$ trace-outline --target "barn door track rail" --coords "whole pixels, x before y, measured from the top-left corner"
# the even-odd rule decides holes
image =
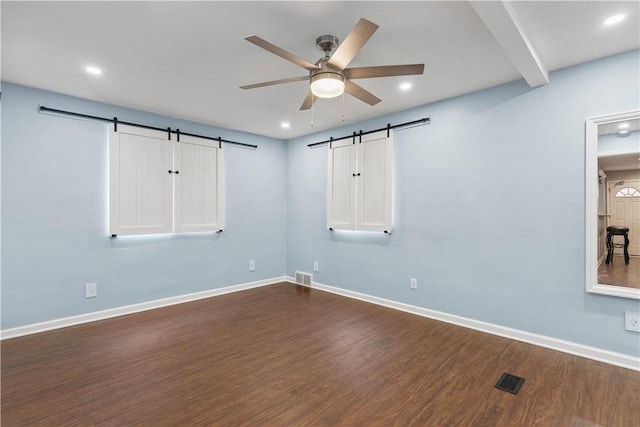
[[[222,142],[246,148],[257,149],[257,145],[238,142],[224,139],[220,137],[212,137],[185,132],[179,129],[163,128],[136,123],[119,120],[117,117],[109,118],[101,117],[46,107],[41,105],[39,108],[39,112],[59,114],[64,115],[113,123],[116,131],[118,124],[137,127],[147,129],[160,131],[168,133],[168,139],[171,140],[171,134],[175,134],[179,143],[181,135],[195,137],[219,142],[220,146]]]
[[[382,131],[387,130],[388,133],[392,129],[403,127],[423,125],[432,123],[430,117],[427,117],[416,120],[408,122],[393,125],[389,124],[385,127],[373,130],[368,131],[364,131],[360,130],[357,134],[355,131],[352,135],[347,135],[342,137],[336,138],[331,137],[330,139],[306,145],[311,148],[326,144],[330,144],[334,141],[351,137],[360,136]]]

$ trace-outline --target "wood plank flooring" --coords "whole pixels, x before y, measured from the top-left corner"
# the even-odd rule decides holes
[[[1,351],[2,426],[448,426],[640,426],[640,373],[319,291],[283,283],[199,301],[3,341]],[[518,396],[498,390],[494,386],[504,371],[527,378]]]
[[[612,262],[609,264],[602,262],[598,268],[598,283],[628,287],[633,288],[640,288],[640,257],[635,256],[631,257],[629,264],[625,264],[622,256],[615,255]]]

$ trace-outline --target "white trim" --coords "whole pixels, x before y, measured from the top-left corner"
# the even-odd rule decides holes
[[[640,299],[640,289],[601,284],[597,283],[597,255],[598,229],[597,225],[598,213],[597,205],[598,195],[598,174],[597,159],[599,154],[597,150],[598,132],[598,125],[628,120],[640,116],[640,111],[629,112],[597,117],[588,118],[585,122],[585,286],[586,292],[594,294],[601,294],[620,297]]]
[[[313,282],[311,288],[332,293],[413,314],[432,319],[437,320],[491,334],[543,347],[625,368],[640,372],[640,359],[630,356],[580,344],[515,329],[451,314],[385,299],[353,291]],[[294,279],[288,276],[287,281],[295,283]]]
[[[312,288],[421,316],[445,322],[491,334],[595,360],[624,368],[640,371],[640,358],[636,358],[626,355],[523,331],[442,312],[385,299],[357,292],[326,285],[316,282],[311,283]],[[172,297],[59,319],[8,329],[0,331],[0,339],[4,340],[66,327],[145,311],[217,296],[269,285],[285,281],[295,284],[295,278],[287,276],[273,278]]]
[[[284,276],[251,282],[182,295],[125,306],[89,313],[42,322],[4,330],[0,331],[0,339],[3,340],[47,331],[111,318],[179,304],[226,294],[274,284],[289,280]]]

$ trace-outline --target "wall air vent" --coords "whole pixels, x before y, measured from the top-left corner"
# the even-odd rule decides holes
[[[312,278],[312,275],[308,273],[300,272],[296,271],[295,274],[295,283],[299,285],[311,287]]]

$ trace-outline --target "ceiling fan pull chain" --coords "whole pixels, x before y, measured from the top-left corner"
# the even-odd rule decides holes
[[[311,98],[311,120],[310,127],[314,128],[314,103],[313,97],[314,95],[312,93]]]
[[[344,122],[345,120],[345,94],[343,91],[342,96],[342,114],[341,121]]]

